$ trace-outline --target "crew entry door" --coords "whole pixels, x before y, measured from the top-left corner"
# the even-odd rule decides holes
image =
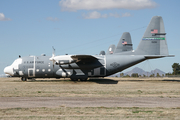
[[[32,68],[28,68],[28,77],[31,77],[29,78],[34,77],[35,77],[35,56],[32,56],[33,58],[32,62],[31,60],[32,64],[31,62],[32,66]]]
[[[28,77],[35,77],[34,73],[34,69],[33,68],[29,68],[28,71]]]

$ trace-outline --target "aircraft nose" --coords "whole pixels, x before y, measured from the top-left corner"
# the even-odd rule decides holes
[[[14,75],[12,66],[9,66],[4,68],[4,73],[9,75],[12,76]]]

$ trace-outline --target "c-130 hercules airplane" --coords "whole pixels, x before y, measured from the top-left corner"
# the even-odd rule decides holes
[[[44,56],[38,56],[20,57],[14,61],[12,65],[5,68],[3,72],[13,77],[21,77],[21,80],[26,81],[27,79],[38,78],[69,78],[72,80],[76,80],[80,79],[80,80],[84,81],[91,77],[105,77],[114,74],[139,63],[146,60],[159,58],[166,57],[173,57],[173,55],[169,55],[168,50],[166,39],[166,34],[165,32],[163,20],[161,16],[154,16],[151,20],[145,32],[139,45],[135,51],[132,47],[131,37],[128,32],[123,33],[117,46],[113,45],[110,46],[106,54],[102,50],[99,55],[63,55],[57,56],[53,53],[52,57]]]

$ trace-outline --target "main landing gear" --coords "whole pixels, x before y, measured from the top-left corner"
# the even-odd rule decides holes
[[[78,81],[78,79],[81,81],[87,81],[88,78],[71,78],[72,81]]]
[[[21,80],[23,81],[27,81],[27,79],[33,81],[35,81],[35,78],[30,78],[22,77]]]
[[[27,81],[27,78],[22,77],[21,80],[23,81]]]

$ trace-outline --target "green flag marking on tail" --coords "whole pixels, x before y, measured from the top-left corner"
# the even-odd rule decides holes
[[[165,38],[144,38],[141,40],[165,40]]]

